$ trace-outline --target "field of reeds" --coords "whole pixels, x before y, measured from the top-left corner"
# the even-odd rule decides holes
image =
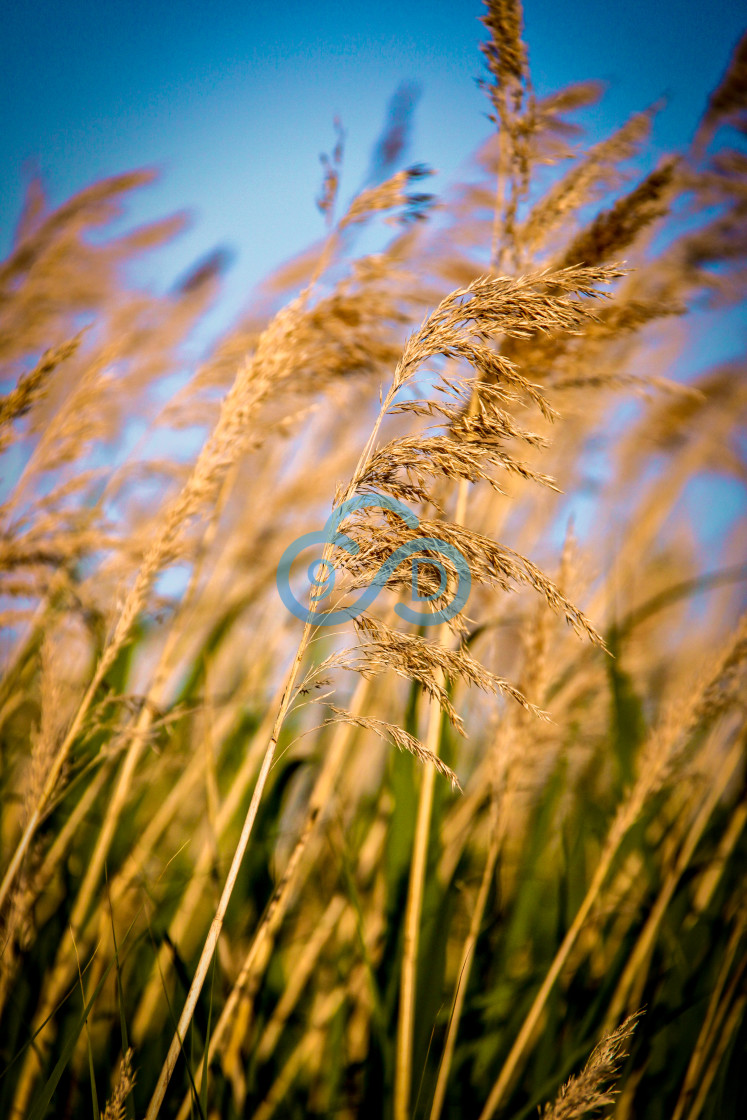
[[[719,358],[747,294],[747,38],[738,45],[685,150],[653,161],[648,146],[656,107],[643,107],[606,139],[589,145],[575,119],[602,95],[593,80],[539,100],[533,92],[518,0],[490,0],[485,13],[484,94],[494,128],[461,183],[433,198],[423,166],[397,170],[395,142],[375,184],[345,200],[343,133],[323,165],[324,238],[268,278],[240,321],[197,363],[188,342],[220,292],[220,257],[203,262],[165,297],[135,288],[130,265],[180,232],[179,218],[116,234],[109,228],[152,175],[138,171],[94,184],[54,210],[34,182],[0,278],[2,509],[0,739],[0,1117],[9,1118],[480,1118],[733,1118],[746,1113],[747,895],[745,452],[747,368],[743,357]],[[302,534],[313,533],[283,587],[299,601],[294,615],[282,601],[278,563]],[[467,563],[467,602],[450,611]]]

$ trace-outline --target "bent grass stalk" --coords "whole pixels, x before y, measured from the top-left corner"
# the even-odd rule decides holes
[[[267,781],[282,727],[293,697],[293,690],[308,644],[313,624],[307,622],[286,682],[270,740],[267,746],[249,807],[227,876],[220,900],[195,971],[176,1030],[147,1111],[146,1120],[154,1120],[158,1113],[178,1058],[213,958],[225,916],[257,815],[261,798]]]
[[[625,838],[638,819],[649,798],[663,783],[677,753],[683,749],[685,736],[696,727],[700,717],[708,714],[710,700],[735,656],[744,656],[743,634],[747,629],[747,616],[744,616],[733,637],[731,647],[718,658],[710,673],[703,674],[696,689],[689,694],[681,706],[682,713],[676,721],[670,720],[652,738],[643,754],[641,770],[637,780],[613,821],[590,884],[573,921],[561,943],[480,1114],[479,1120],[491,1120],[504,1099],[533,1039],[549,996],[600,893]]]
[[[266,749],[250,804],[226,879],[222,894],[192,980],[178,1024],[147,1111],[146,1120],[154,1120],[158,1113],[208,972],[258,811],[259,805],[274,757],[282,727],[294,696],[293,690],[314,628],[312,620],[306,620],[300,642],[287,678],[269,742]],[[396,374],[392,385],[383,401],[372,431],[360,458],[343,500],[352,494],[364,470],[387,412],[399,387]],[[323,552],[321,564],[330,562],[333,547],[327,544]]]
[[[701,1027],[689,1061],[682,1087],[671,1120],[682,1120],[686,1109],[694,1100],[698,1091],[698,1083],[703,1084],[703,1068],[706,1062],[717,1031],[723,1019],[729,1004],[728,996],[724,998],[724,991],[737,953],[747,928],[747,907],[743,902],[732,930]]]
[[[215,470],[214,460],[225,453],[218,440],[218,447],[206,445],[198,460],[188,484],[170,508],[163,533],[148,551],[122,607],[115,630],[100,659],[69,728],[60,745],[50,767],[43,787],[0,885],[0,907],[2,907],[23,861],[47,805],[56,787],[64,766],[77,739],[83,728],[95,696],[106,675],[129,638],[132,626],[145,601],[149,589],[164,560],[175,540],[183,520],[190,512],[197,494],[204,486],[204,476]],[[231,401],[222,417],[235,407],[235,402]]]
[[[455,994],[442,1055],[439,1065],[435,1091],[430,1113],[430,1120],[439,1120],[445,1100],[463,1007],[466,998],[474,955],[503,838],[503,826],[496,820],[491,831],[490,842],[469,928],[462,952]]]
[[[630,809],[609,838],[602,856],[583,901],[559,948],[507,1058],[480,1114],[479,1120],[490,1120],[504,1099],[507,1092],[531,1042],[548,998],[571,952],[601,889],[619,849],[620,844],[637,817],[638,811],[637,806],[634,813]]]
[[[155,668],[145,701],[130,735],[130,742],[125,754],[110,801],[70,917],[70,928],[78,935],[83,933],[93,897],[98,884],[127,799],[137,766],[146,744],[155,713],[163,704],[173,656],[183,635],[184,623],[196,595],[202,570],[202,562],[215,535],[218,520],[235,477],[235,470],[229,470],[223,479],[218,497],[203,538],[202,546],[190,575],[190,580],[177,616],[172,624]],[[61,945],[35,1021],[43,1025],[51,1017],[50,1013],[59,1001],[68,982],[72,961],[67,941],[63,941]],[[33,1085],[33,1066],[38,1054],[38,1047],[45,1043],[45,1033],[41,1025],[35,1033],[37,1046],[30,1051],[22,1073],[16,1097],[16,1105],[21,1112],[27,1108]],[[84,796],[81,805],[89,800]]]
[[[222,1011],[209,1043],[208,1066],[219,1051],[242,998],[252,999],[247,991],[250,978],[257,980],[258,961],[264,966],[275,935],[289,907],[294,891],[299,886],[303,858],[321,820],[324,808],[328,805],[354,729],[351,723],[337,725],[324,762],[311,793],[305,821],[283,874],[265,914],[255,933],[237,978]],[[364,709],[371,690],[371,679],[361,678],[356,688],[350,707],[351,714],[356,715]],[[178,1116],[183,1117],[189,1109],[190,1096],[186,1096]],[[195,1075],[196,1088],[202,1087],[202,1064]]]
[[[219,843],[234,820],[260,764],[260,753],[267,738],[271,735],[275,711],[281,700],[283,687],[281,683],[246,753],[240,768],[231,785],[229,793],[219,809],[215,823],[215,837]],[[171,940],[177,945],[194,920],[204,891],[203,883],[213,861],[213,843],[207,837],[197,855],[192,876],[169,927]],[[163,987],[159,977],[168,975],[172,958],[166,946],[162,946],[136,1010],[132,1030],[134,1039],[138,1041],[144,1038],[158,1011],[158,999]],[[153,830],[156,835],[168,823],[190,786],[196,785],[204,768],[204,762],[196,757],[175,788],[163,815],[163,820],[154,819]],[[136,861],[129,861],[121,874],[121,889],[124,890],[134,882],[139,870]],[[144,854],[152,845],[154,841],[144,847]]]
[[[163,530],[147,551],[121,609],[112,635],[106,645],[69,728],[52,761],[43,787],[0,884],[0,910],[4,904],[74,745],[83,728],[97,691],[130,637],[132,628],[145,603],[149,591],[164,562],[176,544],[183,524],[211,501],[218,504],[226,477],[237,460],[244,443],[248,422],[271,386],[262,365],[273,351],[277,338],[284,340],[289,326],[303,309],[333,250],[334,234],[328,237],[310,281],[299,297],[273,319],[260,338],[255,355],[240,368],[223,402],[215,428],[201,450],[186,484],[165,513]]]
[[[744,744],[738,740],[734,745],[728,755],[715,769],[716,777],[709,789],[695,818],[691,823],[675,865],[667,877],[627,962],[610,1005],[605,1022],[605,1029],[611,1029],[625,1010],[641,1004],[648,965],[660,926],[677,886],[688,868],[699,842],[720,799],[728,787],[744,755]]]
[[[712,1085],[721,1065],[725,1052],[737,1033],[747,1006],[747,992],[734,998],[738,984],[745,970],[744,961],[725,998],[725,1011],[729,1006],[732,999],[735,999],[725,1019],[720,1016],[713,1024],[715,1030],[720,1032],[711,1058],[702,1075],[697,1094],[687,1115],[687,1120],[697,1120],[708,1100]]]

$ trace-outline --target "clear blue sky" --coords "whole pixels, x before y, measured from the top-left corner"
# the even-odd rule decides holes
[[[442,174],[427,187],[439,192],[489,131],[485,98],[474,81],[485,72],[479,46],[485,37],[480,0],[390,0],[259,3],[252,0],[43,0],[0,0],[0,256],[7,254],[22,201],[24,174],[35,163],[55,205],[102,176],[151,165],[161,169],[161,181],[134,197],[128,219],[134,224],[187,208],[193,225],[172,247],[154,256],[137,277],[163,291],[199,258],[221,245],[235,254],[221,302],[207,328],[211,335],[250,302],[252,288],[269,270],[320,236],[324,225],[314,203],[321,181],[319,154],[334,144],[333,117],[340,115],[347,135],[342,196],[349,196],[362,182],[393,91],[405,80],[421,86],[408,160],[429,164]],[[525,28],[535,89],[541,96],[575,81],[598,77],[609,83],[605,99],[584,119],[593,140],[619,126],[628,115],[665,96],[668,104],[655,122],[654,143],[659,153],[685,144],[747,21],[747,12],[738,0],[611,0],[525,0]],[[706,338],[694,336],[691,357],[705,364],[743,348],[743,332],[732,318],[732,326]],[[726,510],[737,492],[730,483],[709,504]]]
[[[483,72],[478,46],[484,37],[478,0],[414,0],[369,2],[261,3],[232,0],[41,0],[30,5],[4,0],[0,49],[0,253],[6,254],[21,203],[24,166],[36,160],[55,204],[98,177],[146,165],[162,169],[161,182],[140,194],[131,212],[135,221],[187,208],[194,224],[177,246],[155,261],[148,279],[163,289],[195,259],[219,244],[233,248],[235,261],[228,278],[228,303],[237,309],[263,273],[321,234],[322,222],[314,204],[321,176],[318,154],[333,144],[332,118],[339,113],[347,133],[344,188],[350,194],[361,182],[390,97],[400,81],[412,80],[422,87],[408,158],[440,170],[436,191],[487,133],[485,101],[473,80]],[[666,93],[669,104],[656,125],[656,146],[665,150],[686,140],[746,21],[742,4],[726,0],[711,8],[700,0],[631,0],[602,4],[595,0],[525,0],[526,33],[535,85],[540,95],[577,79],[606,78],[611,88],[589,125],[597,136]]]

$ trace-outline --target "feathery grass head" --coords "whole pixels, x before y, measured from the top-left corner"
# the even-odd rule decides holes
[[[610,1083],[616,1079],[621,1065],[628,1054],[627,1046],[635,1030],[642,1011],[628,1018],[614,1030],[605,1036],[592,1053],[581,1073],[569,1079],[563,1086],[553,1105],[547,1104],[542,1113],[543,1120],[575,1120],[579,1117],[592,1115],[608,1105],[614,1104],[617,1093]]]

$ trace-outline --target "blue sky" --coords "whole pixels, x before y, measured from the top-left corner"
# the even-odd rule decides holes
[[[227,285],[226,308],[239,309],[264,273],[321,234],[323,224],[314,204],[321,180],[319,153],[333,145],[332,118],[339,114],[347,134],[343,188],[348,195],[361,184],[392,93],[402,80],[417,82],[421,88],[409,158],[438,169],[437,191],[488,132],[485,101],[474,80],[482,73],[480,3],[475,0],[380,0],[376,3],[240,3],[235,0],[103,0],[47,0],[24,6],[4,1],[0,65],[4,125],[0,130],[0,253],[6,254],[21,204],[24,169],[37,164],[55,205],[97,177],[142,166],[157,166],[162,179],[135,199],[130,214],[134,222],[186,208],[192,214],[192,227],[169,252],[154,259],[144,279],[166,289],[185,267],[219,244],[230,247],[235,254]],[[728,0],[709,10],[700,0],[556,3],[549,0],[525,0],[525,22],[534,82],[539,94],[591,76],[609,82],[607,97],[586,122],[594,137],[612,129],[630,113],[667,94],[668,104],[656,124],[655,143],[661,151],[685,142],[745,23],[742,5]]]
[[[160,169],[159,182],[133,196],[127,220],[132,225],[187,209],[191,226],[174,244],[145,260],[136,278],[161,292],[218,245],[230,249],[233,259],[219,304],[194,341],[199,350],[251,303],[253,289],[267,272],[322,235],[323,221],[314,204],[322,178],[319,155],[334,145],[333,118],[340,116],[346,133],[343,198],[362,186],[391,95],[403,81],[421,87],[407,160],[428,164],[440,173],[426,188],[439,193],[490,131],[486,99],[474,80],[485,72],[478,45],[486,38],[481,0],[392,0],[269,4],[243,0],[38,0],[32,5],[1,0],[3,33],[0,37],[0,258],[8,252],[30,169],[39,168],[53,205],[103,176],[147,166]],[[583,118],[591,141],[609,133],[634,112],[666,97],[654,126],[655,154],[682,146],[690,138],[710,92],[719,79],[747,20],[742,2],[724,0],[713,8],[698,0],[622,0],[602,5],[596,0],[525,0],[525,32],[535,90],[541,96],[575,81],[597,78],[608,83],[604,100]],[[694,330],[687,372],[744,350],[743,308],[736,308],[714,335],[711,324]],[[745,495],[732,481],[710,479],[704,503],[702,488],[689,500],[729,523]]]

